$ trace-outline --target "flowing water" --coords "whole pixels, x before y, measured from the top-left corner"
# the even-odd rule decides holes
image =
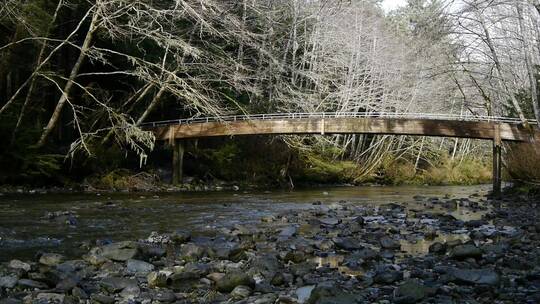
[[[480,219],[482,213],[464,209],[455,208],[450,211],[437,206],[430,206],[426,200],[418,201],[414,196],[434,197],[463,198],[478,194],[484,194],[489,190],[489,186],[464,186],[424,187],[419,186],[381,187],[365,187],[318,188],[305,190],[262,192],[238,192],[131,194],[45,194],[21,195],[9,194],[0,196],[0,262],[15,258],[22,259],[31,259],[40,251],[52,251],[74,257],[88,251],[81,244],[95,244],[96,240],[134,240],[148,237],[151,232],[169,232],[179,229],[187,230],[196,235],[208,235],[223,227],[231,227],[237,224],[253,224],[259,222],[261,217],[310,208],[315,201],[320,201],[324,204],[331,204],[342,200],[372,206],[388,203],[395,203],[406,206],[408,210],[428,210],[432,212],[450,212],[454,217],[464,220]],[[424,253],[431,242],[424,240],[412,243],[408,242],[402,243],[402,249],[415,254]],[[444,236],[438,238],[455,238],[461,236]]]

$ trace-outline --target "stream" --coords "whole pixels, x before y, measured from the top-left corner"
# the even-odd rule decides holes
[[[407,213],[417,211],[449,214],[458,220],[467,221],[480,219],[487,211],[467,209],[456,204],[455,208],[443,208],[438,204],[430,204],[430,198],[469,198],[478,200],[489,190],[491,186],[481,185],[477,186],[397,186],[372,187],[368,186],[321,188],[287,191],[245,192],[151,193],[51,194],[5,194],[0,197],[0,263],[12,259],[33,259],[40,251],[56,252],[71,257],[79,256],[94,245],[103,243],[147,238],[152,232],[164,233],[179,229],[186,230],[195,236],[213,235],[218,230],[239,225],[255,225],[264,217],[310,209],[315,201],[327,206],[343,201],[372,208],[384,204],[393,203],[404,207]],[[462,234],[439,234],[436,239],[430,240],[401,241],[401,250],[412,255],[425,253],[434,241],[466,240]]]

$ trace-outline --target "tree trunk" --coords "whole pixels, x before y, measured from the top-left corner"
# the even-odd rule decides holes
[[[499,75],[499,82],[504,91],[510,96],[513,106],[517,113],[521,121],[527,126],[527,121],[523,112],[515,96],[509,89],[507,85],[503,79],[504,75],[503,69],[494,46],[490,33],[485,23],[484,17],[481,12],[477,12],[477,16],[485,35],[485,41],[492,55],[495,66],[497,71]]]
[[[530,54],[529,52],[530,50],[528,39],[524,25],[523,18],[523,11],[521,6],[519,2],[516,2],[516,8],[518,16],[519,26],[522,38],[523,48],[528,77],[529,75],[530,88],[531,100],[533,107],[535,118],[537,122],[540,122],[540,111],[538,101],[538,96],[537,85],[536,80],[534,74],[534,69]],[[540,125],[537,124],[537,127],[540,128]]]
[[[97,29],[98,17],[97,11],[94,11],[94,16],[93,14],[92,20],[81,49],[79,56],[75,64],[72,69],[71,73],[67,82],[62,92],[62,95],[58,101],[55,109],[36,146],[39,148],[43,146],[46,142],[50,134],[55,127],[59,120],[61,112],[66,103],[69,99],[69,95],[75,83],[75,78],[76,78],[83,63],[85,59],[92,42],[94,34]]]
[[[32,96],[35,85],[36,75],[32,74],[30,83],[28,91],[26,95],[25,100],[21,109],[19,115],[17,122],[12,134],[11,144],[13,144],[15,140],[17,132],[22,122],[24,115],[29,104]],[[47,29],[46,36],[47,37],[49,36],[52,28],[58,16],[59,11],[63,5],[63,0],[60,0],[57,5],[55,12],[51,21]],[[47,45],[47,41],[44,41],[42,45],[36,62],[36,66],[40,66],[44,59],[46,49]]]

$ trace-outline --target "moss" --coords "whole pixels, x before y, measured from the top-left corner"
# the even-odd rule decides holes
[[[133,173],[132,171],[125,169],[117,169],[101,176],[90,179],[90,183],[94,188],[102,190],[113,190],[117,191],[124,190],[133,190],[144,191],[159,189],[159,180],[155,174],[142,172],[143,173]]]
[[[395,185],[410,184],[449,185],[467,185],[487,183],[491,181],[492,175],[492,171],[491,164],[481,159],[474,158],[454,159],[445,154],[438,155],[439,159],[434,165],[429,165],[424,168],[416,168],[412,161],[405,159],[396,159],[390,156],[384,159],[376,170],[372,174],[365,176],[358,176],[356,181],[360,183],[371,182],[375,182],[381,184],[390,184]]]
[[[426,170],[420,174],[419,178],[423,183],[433,185],[467,185],[487,183],[491,181],[492,177],[492,169],[491,164],[483,160],[470,157],[459,160],[443,156],[442,160],[437,165]]]
[[[327,183],[346,182],[353,181],[358,168],[357,164],[351,161],[346,161],[324,158],[323,156],[310,154],[311,155],[304,155],[301,159],[303,167],[299,173],[299,178],[307,182]]]

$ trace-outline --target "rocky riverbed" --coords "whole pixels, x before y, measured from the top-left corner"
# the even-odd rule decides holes
[[[55,252],[40,253],[31,261],[13,259],[0,265],[0,303],[289,303],[540,303],[540,229],[538,197],[515,197],[498,200],[477,196],[456,199],[417,197],[415,208],[393,203],[378,205],[360,205],[347,201],[328,203],[314,201],[309,208],[298,210],[285,210],[278,214],[264,216],[244,225],[237,224],[219,228],[205,236],[194,235],[187,229],[158,234],[154,232],[145,239],[112,243],[103,241],[87,244],[87,253],[77,259],[69,259]],[[452,216],[452,212],[460,208],[478,214],[478,218],[464,221]],[[431,212],[434,207],[444,212]]]

